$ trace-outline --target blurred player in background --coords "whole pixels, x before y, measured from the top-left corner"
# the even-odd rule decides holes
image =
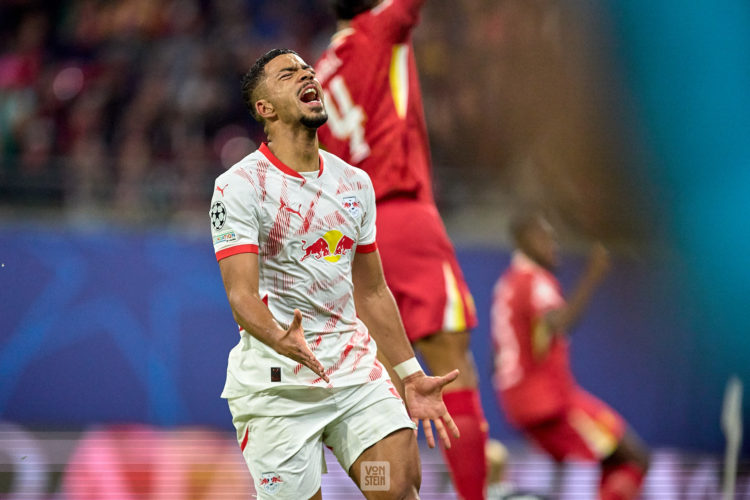
[[[432,373],[439,375],[459,367],[460,376],[444,394],[444,401],[462,434],[449,450],[443,449],[457,493],[466,500],[483,499],[486,474],[485,452],[488,430],[479,398],[477,376],[469,346],[469,330],[477,324],[474,305],[433,198],[429,144],[413,48],[411,40],[424,0],[331,0],[338,20],[338,26],[329,46],[315,66],[324,91],[330,120],[319,131],[322,147],[368,172],[373,182],[378,209],[378,246],[381,253],[386,280],[396,299],[409,338],[422,355]]]
[[[240,328],[240,340],[229,356],[226,383],[221,397],[227,398],[240,445],[260,498],[320,499],[324,442],[361,489],[373,479],[388,489],[364,491],[366,498],[418,498],[421,470],[414,425],[382,365],[375,358],[379,349],[391,363],[404,384],[406,405],[413,419],[422,419],[429,445],[434,446],[431,418],[444,444],[450,447],[446,427],[458,438],[458,431],[441,399],[442,388],[457,377],[457,370],[442,377],[425,377],[406,337],[396,305],[383,276],[375,235],[375,195],[368,175],[318,148],[317,130],[327,119],[321,88],[312,68],[290,49],[274,49],[258,59],[243,80],[243,96],[254,117],[263,124],[268,141],[217,178],[210,213],[213,243],[232,312]],[[366,475],[365,462],[386,460],[391,466],[374,478]]]
[[[495,384],[506,418],[558,462],[573,459],[596,461],[602,465],[599,498],[603,500],[633,499],[637,497],[649,463],[648,452],[620,415],[577,385],[570,370],[567,334],[580,318],[592,295],[607,273],[610,265],[608,253],[599,243],[592,248],[587,266],[576,287],[566,301],[563,297],[560,284],[552,273],[558,266],[558,246],[553,228],[539,213],[529,212],[515,217],[511,224],[512,237],[517,248],[510,266],[497,283],[494,294],[492,310],[492,334],[495,351]]]

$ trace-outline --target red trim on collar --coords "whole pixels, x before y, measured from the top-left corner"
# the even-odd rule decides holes
[[[267,142],[263,142],[259,148],[259,151],[275,166],[285,174],[302,179],[305,178],[300,173],[285,164],[274,155],[268,146]],[[319,170],[318,177],[322,176],[324,164],[322,156],[319,154]]]

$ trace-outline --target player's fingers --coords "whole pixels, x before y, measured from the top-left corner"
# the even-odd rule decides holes
[[[442,421],[444,422],[448,429],[455,438],[460,438],[460,433],[458,428],[455,422],[450,415],[447,410],[442,417]]]
[[[422,421],[424,433],[429,447],[434,449],[435,445],[435,442],[432,429],[431,422],[429,419],[423,419]]]
[[[329,377],[325,372],[325,370],[322,364],[312,353],[309,349],[305,354],[300,362],[309,368],[321,378],[328,383],[330,383]]]
[[[316,372],[326,383],[330,383],[330,380],[326,372],[321,363],[316,361]]]
[[[451,449],[451,444],[450,439],[444,425],[442,421],[439,418],[434,420],[435,427],[438,433],[439,438],[443,443],[446,449]]]
[[[314,360],[319,371],[319,375],[326,383],[330,383],[330,380],[324,369],[323,365],[317,360],[318,359],[313,357]]]
[[[417,418],[413,418],[411,419],[415,426],[414,431],[415,438],[417,438],[418,434],[418,428],[419,422]]]
[[[441,380],[439,380],[441,387],[446,385],[452,382],[457,378],[459,374],[459,370],[458,369],[454,369],[453,371],[441,377],[438,378]]]
[[[312,371],[327,383],[330,383],[330,380],[321,365],[316,365],[312,364],[314,365],[307,365]]]
[[[297,329],[301,327],[302,320],[302,316],[301,312],[297,309],[295,309],[292,323],[290,325],[289,330],[293,330]]]

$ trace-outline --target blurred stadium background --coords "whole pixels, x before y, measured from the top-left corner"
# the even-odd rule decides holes
[[[213,178],[258,145],[263,131],[249,118],[239,95],[239,78],[260,53],[277,46],[292,47],[313,63],[335,28],[325,0],[0,0],[0,445],[0,498],[248,498],[252,487],[235,443],[228,409],[220,398],[227,354],[237,335],[212,252],[207,214]],[[725,441],[720,422],[725,385],[732,374],[750,382],[750,58],[750,5],[744,0],[695,1],[427,0],[415,43],[431,140],[437,199],[478,306],[481,322],[472,339],[492,434],[511,449],[509,478],[521,487],[566,498],[589,498],[596,478],[590,467],[574,464],[564,469],[559,483],[552,465],[525,445],[503,420],[490,385],[489,301],[493,283],[508,262],[507,215],[519,203],[545,206],[562,232],[566,259],[560,278],[568,286],[579,271],[586,242],[601,238],[615,253],[615,269],[573,337],[573,368],[581,384],[617,408],[656,452],[643,496],[649,499],[720,498]],[[423,498],[453,498],[440,457],[426,452]],[[334,463],[323,485],[326,498],[353,498],[350,482]],[[750,498],[750,447],[742,446],[735,497]]]

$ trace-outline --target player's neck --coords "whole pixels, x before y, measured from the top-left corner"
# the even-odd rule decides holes
[[[282,162],[290,168],[298,172],[309,172],[319,170],[320,163],[319,156],[319,145],[316,131],[307,130],[302,130],[297,133],[275,134],[269,135],[268,147],[275,156]]]

